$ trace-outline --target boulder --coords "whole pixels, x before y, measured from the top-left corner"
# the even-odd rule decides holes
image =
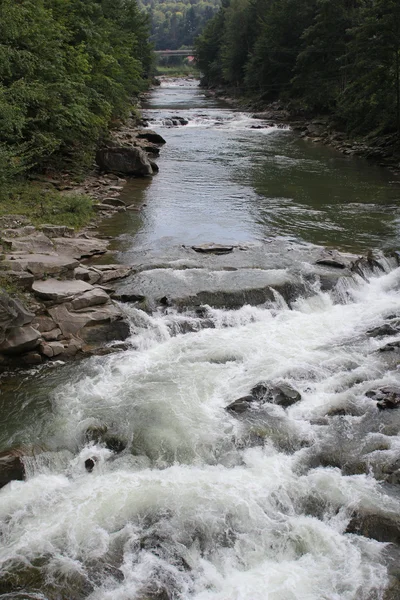
[[[77,295],[94,289],[92,285],[81,280],[66,280],[48,279],[41,281],[36,281],[32,287],[33,292],[40,298],[45,300],[49,300],[57,302],[63,302],[73,298]]]
[[[346,533],[353,533],[377,540],[379,542],[387,542],[396,544],[400,544],[400,519],[399,515],[395,515],[390,513],[386,514],[365,512],[366,513],[357,513],[353,515],[346,529]]]
[[[251,406],[255,401],[255,399],[252,395],[248,395],[240,398],[236,400],[227,406],[225,410],[238,414],[242,414],[248,411]]]
[[[111,171],[123,173],[136,176],[147,176],[152,175],[152,168],[145,151],[138,147],[112,147],[98,150],[96,154],[96,161],[100,168],[105,171]]]
[[[101,306],[75,312],[69,303],[55,306],[49,309],[48,311],[61,330],[64,336],[77,336],[86,341],[90,339],[92,335],[84,330],[89,327],[93,332],[92,338],[107,342],[115,340],[126,339],[130,333],[126,327],[118,325],[123,317],[121,312],[118,307],[110,302]],[[103,325],[104,338],[101,340],[101,333],[102,329],[99,325]]]
[[[388,386],[375,390],[371,390],[366,393],[366,396],[371,398],[377,401],[377,405],[378,409],[382,410],[387,409],[392,409],[400,407],[400,388],[395,386]]]
[[[103,289],[99,288],[95,288],[90,290],[89,290],[78,296],[74,298],[71,302],[72,308],[75,310],[79,310],[84,309],[88,307],[105,304],[109,301],[109,296]]]
[[[17,300],[10,297],[7,293],[0,290],[0,343],[4,341],[9,330],[27,325],[33,321],[35,315],[29,311]]]
[[[20,451],[14,450],[4,452],[0,453],[0,489],[6,485],[10,482],[14,480],[23,480],[25,475],[25,470]]]
[[[137,138],[140,139],[145,139],[150,142],[156,144],[165,144],[166,142],[164,138],[159,134],[152,130],[148,129],[144,129],[142,130],[138,130],[137,134]]]
[[[301,400],[301,396],[300,393],[287,383],[274,384],[260,383],[251,390],[251,395],[257,400],[263,403],[266,402],[277,404],[286,408]]]
[[[12,328],[7,331],[5,339],[0,345],[0,353],[7,354],[19,354],[34,349],[39,344],[39,340],[41,336],[39,332],[29,325],[23,325],[25,326]]]
[[[388,323],[386,323],[382,325],[374,328],[366,332],[368,336],[375,337],[379,337],[396,335],[399,331],[398,327],[394,327],[394,326]]]

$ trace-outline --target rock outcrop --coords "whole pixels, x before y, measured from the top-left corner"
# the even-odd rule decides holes
[[[109,172],[107,171],[126,174],[132,176],[148,176],[153,174],[153,170],[145,151],[138,147],[110,147],[100,149],[96,154],[96,161],[102,171]]]

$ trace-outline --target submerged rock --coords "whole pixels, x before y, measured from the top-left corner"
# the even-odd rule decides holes
[[[241,414],[247,411],[255,401],[255,399],[252,395],[248,395],[240,398],[236,400],[226,407],[226,410],[233,412],[237,414]]]

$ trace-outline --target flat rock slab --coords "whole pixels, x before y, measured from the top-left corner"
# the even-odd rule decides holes
[[[37,281],[32,285],[32,289],[35,294],[42,299],[62,302],[73,298],[79,294],[94,290],[93,286],[90,284],[81,280],[64,280],[60,281],[55,279],[49,279],[42,281]]]
[[[153,304],[166,301],[177,306],[195,306],[206,304],[216,307],[236,308],[246,304],[259,305],[275,298],[274,290],[280,293],[287,302],[304,291],[304,285],[300,278],[296,280],[285,270],[242,269],[237,271],[211,271],[204,269],[188,269],[184,270],[162,269],[153,269],[128,278],[118,285],[116,291],[119,296],[133,294],[147,298]]]
[[[36,232],[26,237],[6,238],[2,238],[2,243],[5,248],[12,252],[31,253],[38,253],[45,254],[54,252],[54,247],[52,242],[43,232]]]
[[[27,271],[34,275],[35,277],[40,278],[46,275],[63,275],[77,267],[79,265],[78,261],[70,256],[51,254],[21,254],[17,256],[10,255],[8,256],[7,265],[13,268],[13,270],[20,270]]]
[[[95,238],[84,239],[86,238],[66,238],[54,238],[53,241],[58,253],[62,254],[64,257],[72,257],[76,259],[89,258],[94,255],[103,254],[106,252],[109,242]]]
[[[199,253],[210,254],[226,254],[232,252],[235,246],[224,245],[212,243],[207,244],[203,244],[198,246],[192,246],[192,249]]]

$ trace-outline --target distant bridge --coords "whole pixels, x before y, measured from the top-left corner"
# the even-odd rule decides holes
[[[188,49],[180,50],[163,50],[155,51],[156,56],[161,56],[165,57],[170,56],[193,56],[194,50],[193,48],[186,48]]]

